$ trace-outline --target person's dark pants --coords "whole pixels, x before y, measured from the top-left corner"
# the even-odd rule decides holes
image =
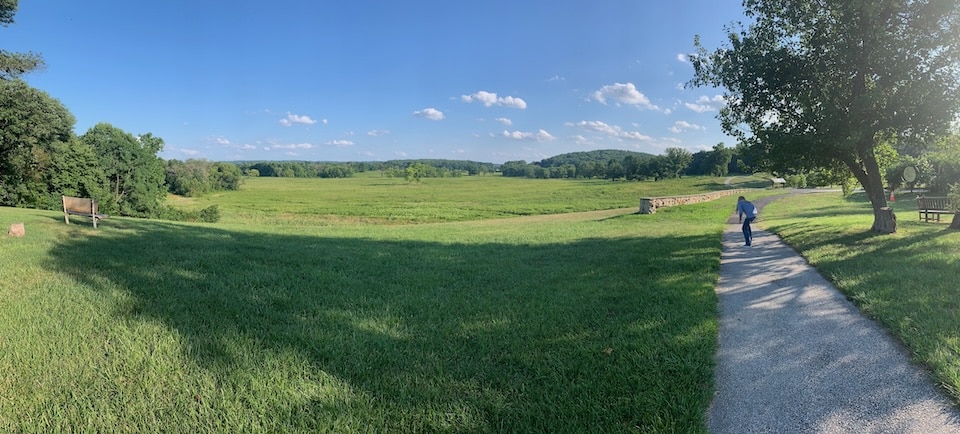
[[[749,246],[752,245],[752,233],[751,224],[757,217],[749,217],[744,220],[742,226],[742,230],[745,241],[745,245]]]

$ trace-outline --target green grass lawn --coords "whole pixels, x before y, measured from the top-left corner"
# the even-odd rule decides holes
[[[898,193],[896,202],[891,204],[898,217],[898,232],[890,235],[871,234],[872,210],[863,194],[845,198],[838,193],[789,197],[771,204],[764,211],[762,225],[778,233],[802,254],[868,315],[883,324],[906,345],[916,360],[931,369],[935,380],[960,402],[960,286],[952,279],[960,275],[960,231],[946,229],[952,217],[946,216],[943,223],[924,223],[919,221],[913,194]]]
[[[630,208],[639,209],[639,197],[664,196],[740,187],[764,187],[768,183],[756,177],[736,177],[732,185],[724,185],[724,178],[703,177],[639,182],[596,180],[534,180],[522,178],[507,178],[497,175],[450,178],[427,178],[418,183],[409,183],[401,179],[381,177],[375,173],[366,173],[359,177],[340,179],[324,179],[255,177],[246,179],[241,190],[213,194],[199,198],[170,197],[173,204],[186,209],[199,209],[215,204],[219,206],[225,223],[313,227],[319,225],[392,224],[443,222],[502,218],[529,215],[554,214],[605,209]]]
[[[242,191],[186,201],[181,206],[221,205],[225,221],[208,226],[111,217],[97,231],[84,224],[64,225],[60,213],[0,207],[0,227],[24,221],[27,237],[0,237],[0,432],[23,432],[693,432],[704,431],[704,414],[711,398],[717,327],[715,285],[719,268],[720,234],[733,200],[659,210],[655,215],[634,215],[640,197],[716,188],[723,180],[693,179],[664,184],[663,194],[644,183],[517,180],[479,177],[432,180],[410,185],[389,179],[307,180],[253,179]],[[406,208],[416,208],[397,219],[392,216]]]

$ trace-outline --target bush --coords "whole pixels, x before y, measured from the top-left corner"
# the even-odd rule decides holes
[[[199,211],[199,217],[200,221],[210,223],[214,223],[220,220],[220,213],[218,205],[215,204],[210,206]]]
[[[802,174],[797,174],[795,175],[789,175],[785,177],[785,180],[788,185],[795,188],[803,188],[807,187],[807,183],[806,176]]]
[[[198,222],[213,223],[218,222],[221,216],[218,205],[212,205],[197,211],[186,211],[169,206],[164,208],[159,218],[172,221],[183,221]]]

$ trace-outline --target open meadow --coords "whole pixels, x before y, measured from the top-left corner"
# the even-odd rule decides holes
[[[424,431],[485,432],[700,432],[711,394],[717,327],[715,294],[722,226],[733,207],[733,199],[663,210],[654,215],[635,215],[639,196],[707,190],[722,188],[722,180],[702,178],[660,183],[642,183],[512,179],[493,176],[426,180],[418,185],[371,177],[346,180],[252,179],[241,191],[182,201],[183,206],[219,204],[224,218],[218,225],[110,218],[95,231],[83,217],[66,226],[61,213],[0,207],[0,225],[24,221],[28,236],[0,238],[0,352],[0,432],[371,432]]]

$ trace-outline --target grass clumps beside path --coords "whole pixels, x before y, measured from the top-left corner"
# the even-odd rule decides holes
[[[27,237],[0,239],[0,262],[10,264],[0,274],[0,432],[369,432],[703,432],[703,418],[711,396],[717,330],[715,284],[719,268],[720,234],[733,203],[718,202],[666,209],[649,216],[613,211],[434,224],[287,227],[235,223],[196,225],[113,218],[98,230],[79,225],[64,225],[58,213],[0,208],[0,223],[25,221]]]
[[[924,223],[918,221],[915,200],[907,194],[898,194],[898,201],[891,203],[898,217],[898,230],[896,234],[880,235],[869,232],[872,221],[872,209],[866,198],[859,194],[845,199],[838,193],[790,196],[766,206],[762,220],[765,227],[777,233],[789,244],[800,251],[810,262],[868,315],[883,324],[907,346],[915,359],[930,369],[936,381],[948,391],[956,401],[960,400],[960,288],[954,279],[960,275],[960,231],[947,229],[950,216],[942,223]]]

